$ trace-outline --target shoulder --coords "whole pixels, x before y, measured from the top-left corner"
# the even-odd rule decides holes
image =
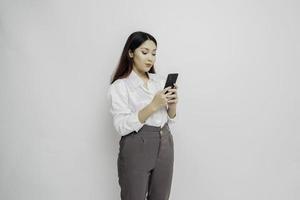
[[[122,92],[126,91],[127,86],[126,88],[127,83],[125,78],[121,78],[123,79],[118,79],[113,82],[109,87],[109,90],[120,91],[124,91]]]
[[[115,80],[112,84],[111,83],[109,87],[111,88],[115,88],[124,87],[125,83],[124,85],[124,79],[119,79]]]
[[[126,86],[125,79],[118,79],[113,82],[113,83],[108,86],[107,93],[108,97],[110,97],[110,96],[115,94],[122,95],[126,95],[127,89],[126,91]]]

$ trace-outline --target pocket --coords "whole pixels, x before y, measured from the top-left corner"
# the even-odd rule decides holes
[[[137,135],[136,133],[133,137],[134,142],[133,142],[136,146],[136,150],[142,152],[144,147],[145,140],[143,136],[142,135],[137,133]]]
[[[174,145],[173,136],[170,132],[169,137],[169,141],[171,146],[173,147]]]
[[[167,124],[166,129],[169,133],[170,135],[171,133],[171,131],[169,126]]]
[[[139,139],[142,143],[145,143],[145,140],[143,136],[142,135],[138,135]]]
[[[133,134],[135,135],[130,135],[124,138],[122,142],[121,140],[120,147],[121,156],[129,158],[133,158],[137,156],[141,156],[143,154],[144,148],[144,138],[141,136],[137,134]]]

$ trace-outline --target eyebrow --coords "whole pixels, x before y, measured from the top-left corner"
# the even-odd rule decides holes
[[[147,50],[149,50],[149,49],[145,47],[140,47]],[[158,50],[156,48],[152,50]]]

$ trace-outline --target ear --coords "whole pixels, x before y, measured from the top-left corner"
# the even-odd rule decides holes
[[[133,53],[130,49],[128,52],[130,58],[133,58]]]

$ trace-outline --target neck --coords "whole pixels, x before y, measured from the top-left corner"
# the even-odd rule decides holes
[[[133,70],[136,72],[138,76],[144,79],[148,79],[148,76],[146,72],[143,72],[139,71],[134,67],[133,66]]]

